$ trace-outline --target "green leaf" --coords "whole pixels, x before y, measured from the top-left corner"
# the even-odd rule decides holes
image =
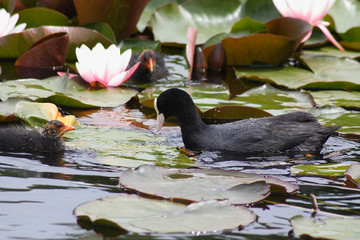
[[[0,0],[0,9],[3,8],[5,8],[6,11],[11,14],[13,13],[15,5],[15,0]]]
[[[308,89],[345,89],[359,91],[360,89],[360,79],[357,77],[360,73],[360,63],[350,59],[339,58],[328,56],[310,56],[305,58],[305,62],[314,71],[312,72],[298,68],[293,67],[275,68],[248,69],[242,68],[236,68],[236,77],[244,77],[252,80],[271,83],[272,84],[293,89],[297,89],[301,88]]]
[[[350,164],[348,163],[338,163],[336,164],[328,164],[308,165],[302,165],[292,166],[290,169],[292,174],[301,175],[313,175],[317,176],[334,177],[343,176],[346,170]]]
[[[1,87],[0,96],[0,100],[5,101],[11,97],[26,97],[32,100],[36,100],[39,98],[45,98],[50,96],[56,93],[64,93],[67,83],[67,76],[65,75],[62,77],[56,76],[48,78],[43,80],[33,79],[25,79],[8,81],[4,82],[0,82],[0,89]]]
[[[335,21],[336,31],[339,33],[344,33],[351,28],[360,26],[360,2],[355,0],[339,0],[334,2],[334,4],[330,10],[329,13],[334,20]]]
[[[345,175],[348,178],[357,183],[360,184],[360,163],[354,163],[350,165],[345,172],[344,176]]]
[[[194,1],[187,1],[181,5],[175,2],[167,4],[157,9],[152,16],[150,22],[154,35],[155,39],[160,41],[164,44],[173,45],[186,44],[187,40],[186,35],[187,28],[190,26],[194,27],[198,29],[197,40],[197,44],[203,43],[212,36],[222,32],[229,32],[233,24],[241,18],[240,12],[241,4],[238,0],[229,0],[222,2],[220,9],[219,6],[219,2],[215,0],[196,0]],[[216,21],[212,21],[212,19],[216,19]]]
[[[89,23],[81,26],[84,27],[95,30],[109,39],[111,42],[116,43],[116,38],[114,33],[110,25],[106,23]]]
[[[68,25],[69,21],[69,19],[63,14],[57,11],[51,9],[43,8],[27,8],[29,9],[25,9],[18,12],[19,16],[18,24],[22,23],[26,23],[26,27],[27,29],[32,28],[34,28],[47,25],[48,26],[64,26]]]
[[[165,139],[153,134],[141,132],[120,130],[116,128],[102,127],[81,126],[76,128],[76,131],[68,132],[67,135],[67,146],[85,151],[96,151],[96,158],[101,162],[105,164],[116,166],[133,168],[143,164],[153,164],[183,167],[195,166],[194,162],[179,151],[175,147],[164,145]]]
[[[0,38],[0,58],[17,58],[25,52],[36,42],[46,36],[52,34],[62,32],[67,32],[69,35],[69,45],[67,53],[67,59],[76,59],[75,50],[76,47],[80,47],[82,44],[86,44],[89,48],[93,48],[98,42],[102,43],[104,47],[108,47],[112,42],[107,38],[101,34],[97,32],[87,28],[79,27],[68,27],[46,26],[35,28],[24,30],[23,32],[9,35]]]
[[[315,91],[311,92],[311,93],[314,98],[316,103],[320,105],[332,105],[349,108],[353,109],[358,108],[360,111],[360,92],[352,91],[339,91],[333,90],[335,91]]]
[[[139,52],[143,50],[150,49],[157,50],[155,51],[160,51],[161,45],[162,44],[158,41],[154,41],[139,39],[128,39],[120,42],[118,46],[120,47],[121,51],[122,52],[128,49],[132,49],[132,53]]]
[[[16,104],[20,101],[31,101],[31,100],[23,98],[10,98],[6,100],[8,101],[0,102],[0,122],[3,122],[16,121],[20,119],[14,115],[15,109]]]
[[[92,88],[85,82],[78,77],[67,80],[67,74],[61,77],[57,76],[42,80],[34,79],[29,79],[17,80],[2,82],[0,84],[2,91],[0,91],[0,98],[3,102],[10,97],[26,97],[32,100],[42,102],[51,102],[61,106],[90,108],[97,107],[115,107],[126,103],[138,93],[136,90],[118,87],[116,88],[110,88],[98,89]]]
[[[314,238],[339,239],[339,240],[348,239],[358,239],[360,232],[360,218],[352,217],[323,217],[319,219],[307,218],[303,216],[298,215],[290,219],[293,229],[294,233],[298,236],[310,236]]]
[[[340,58],[345,57],[352,58],[357,59],[355,58],[360,58],[360,52],[358,51],[353,51],[347,50],[344,52],[340,51],[336,48],[331,46],[326,46],[319,49],[305,50],[303,52],[306,56],[311,55],[324,55],[336,57]]]
[[[173,199],[187,201],[218,200],[227,199],[233,204],[247,204],[261,201],[269,195],[269,186],[265,183],[265,179],[260,175],[248,173],[243,173],[236,171],[219,170],[211,169],[170,169],[157,166],[143,165],[133,170],[129,169],[122,173],[119,181],[120,185],[126,189],[153,196],[161,197],[167,199]],[[185,174],[186,178],[178,177]]]
[[[245,207],[239,206],[232,206],[228,201],[207,201],[195,203],[188,205],[162,200],[150,199],[143,198],[136,195],[113,195],[96,200],[84,203],[78,206],[74,211],[74,214],[79,220],[92,221],[94,226],[101,223],[110,226],[116,226],[124,230],[134,232],[169,233],[213,232],[221,231],[227,229],[235,229],[241,226],[245,226],[256,220],[256,215],[250,210]],[[105,222],[110,220],[110,223]]]

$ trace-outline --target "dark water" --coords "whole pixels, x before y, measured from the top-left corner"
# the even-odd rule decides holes
[[[119,176],[124,169],[99,163],[93,152],[85,152],[71,149],[61,155],[48,157],[29,154],[9,153],[0,152],[0,239],[102,239],[102,235],[98,235],[92,230],[85,230],[78,225],[72,212],[79,204],[113,194],[120,194],[117,186]],[[318,197],[320,210],[350,216],[360,215],[360,192],[345,189],[345,177],[327,178],[312,176],[293,176],[290,172],[290,167],[298,164],[309,164],[351,162],[356,162],[360,160],[360,142],[340,137],[331,137],[327,143],[321,156],[306,158],[302,156],[247,156],[217,152],[203,152],[198,157],[199,166],[206,168],[216,168],[238,170],[276,177],[300,185],[300,191],[294,195],[288,196],[273,194],[266,201],[249,206],[258,216],[258,220],[243,229],[228,231],[221,233],[166,234],[146,234],[142,235],[130,233],[118,236],[117,239],[291,239],[291,225],[288,219],[296,215],[310,216],[313,207],[310,197],[311,192]],[[182,79],[187,75],[184,62],[181,56],[168,57],[167,62],[172,73],[167,82],[165,87],[182,86],[189,84]],[[149,115],[137,109],[133,109],[128,112],[130,117],[136,115],[136,120],[144,124],[136,128],[148,133],[153,133],[152,126],[156,122]],[[177,146],[182,145],[178,127],[167,126],[161,134],[169,140],[169,144]],[[82,116],[78,120],[85,124],[92,124],[88,116]],[[131,130],[131,125],[125,128]]]

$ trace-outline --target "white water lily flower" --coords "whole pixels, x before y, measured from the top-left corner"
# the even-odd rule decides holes
[[[113,44],[106,50],[101,43],[98,43],[91,51],[84,43],[80,48],[76,48],[76,54],[78,61],[76,64],[76,67],[81,77],[93,87],[103,88],[108,87],[116,87],[120,85],[130,78],[140,64],[140,61],[132,67],[126,71],[131,57],[131,49],[126,50],[124,53],[120,54],[120,48]]]
[[[341,45],[337,42],[326,27],[329,23],[321,21],[321,20],[328,12],[333,5],[336,0],[273,0],[273,2],[278,11],[285,17],[291,17],[301,19],[308,22],[313,26],[317,26],[332,43],[340,50],[345,51]],[[312,32],[310,32],[303,40],[303,42],[307,40],[310,37]]]
[[[26,23],[19,24],[18,26],[15,26],[18,20],[19,16],[18,14],[14,14],[14,15],[10,17],[10,14],[4,9],[0,9],[0,37],[3,37],[10,34],[17,33],[18,33],[24,30],[26,26]]]

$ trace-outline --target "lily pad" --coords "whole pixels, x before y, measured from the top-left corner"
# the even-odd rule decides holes
[[[336,48],[331,46],[326,46],[319,49],[304,50],[302,53],[306,55],[324,55],[336,57],[342,58],[340,57],[345,57],[357,59],[360,58],[360,52],[358,51],[352,51],[348,50],[344,52],[340,51]]]
[[[69,45],[67,53],[67,59],[76,59],[75,49],[85,43],[89,48],[93,48],[98,42],[102,43],[104,47],[107,47],[113,43],[113,42],[101,34],[91,29],[80,27],[69,27],[47,26],[43,26],[41,27],[28,29],[23,31],[19,33],[8,35],[0,38],[0,58],[9,58],[16,59],[29,49],[34,43],[46,36],[52,34],[61,32],[65,32],[69,34]]]
[[[241,4],[238,0],[230,0],[222,2],[221,10],[218,6],[219,2],[215,0],[196,0],[194,1],[187,1],[181,5],[175,2],[167,4],[157,9],[152,16],[150,22],[154,35],[155,39],[160,41],[164,44],[173,45],[186,44],[187,40],[186,36],[187,28],[190,26],[194,27],[198,29],[197,44],[203,43],[212,36],[222,32],[226,32],[230,31],[232,25],[241,18],[240,12]]]
[[[96,151],[95,155],[98,160],[104,164],[122,167],[128,167],[133,168],[143,164],[154,164],[178,167],[187,167],[195,165],[194,161],[186,156],[174,147],[164,145],[165,139],[153,134],[141,132],[142,131],[128,131],[115,128],[104,127],[80,126],[74,131],[68,132],[66,145],[71,148],[86,151]]]
[[[19,16],[18,24],[22,23],[26,23],[26,28],[34,28],[46,25],[49,26],[64,26],[68,25],[69,21],[69,19],[63,14],[57,11],[51,9],[45,8],[27,8],[29,9],[25,9],[18,12]]]
[[[135,232],[168,233],[212,232],[221,231],[227,229],[235,229],[241,226],[245,226],[256,220],[256,215],[250,210],[245,207],[239,206],[233,206],[227,201],[207,201],[195,203],[188,205],[168,201],[142,198],[136,195],[113,195],[96,200],[84,203],[78,206],[74,211],[74,215],[80,220],[93,223],[93,226],[99,225],[106,226],[117,227],[127,231]]]
[[[218,200],[227,199],[233,204],[246,204],[260,201],[267,197],[270,193],[269,185],[266,184],[263,177],[257,174],[243,173],[236,171],[217,170],[213,169],[208,170],[204,169],[168,169],[163,167],[146,165],[143,165],[133,170],[129,169],[122,173],[119,180],[120,186],[126,189],[153,196],[161,197],[167,199],[174,199],[192,202],[206,200]]]
[[[160,51],[161,45],[162,44],[158,41],[153,41],[141,39],[127,39],[122,41],[117,45],[120,47],[121,51],[122,52],[128,49],[132,49],[132,53],[139,52],[143,50],[150,49],[157,50],[155,51]]]
[[[334,19],[336,31],[339,33],[344,33],[349,29],[353,27],[357,27],[360,26],[360,14],[359,16],[360,9],[360,5],[359,1],[353,0],[339,0],[334,2],[334,6],[330,9],[329,14]]]
[[[341,240],[346,239],[358,239],[360,232],[360,218],[348,217],[323,217],[319,219],[307,218],[303,216],[298,215],[290,219],[294,232],[298,236],[311,236],[312,238],[331,239],[337,239]]]
[[[351,164],[347,169],[345,173],[345,176],[355,182],[359,184],[360,184],[360,163],[353,163],[355,164]]]
[[[0,98],[3,102],[10,97],[26,97],[32,100],[42,102],[51,102],[61,106],[90,108],[97,107],[115,107],[126,103],[127,102],[138,93],[136,90],[118,87],[119,88],[114,88],[96,89],[89,87],[89,85],[79,78],[75,78],[67,79],[66,75],[61,77],[57,76],[42,80],[34,79],[28,79],[8,81],[0,83],[1,90],[0,94]]]
[[[299,19],[289,18],[277,18],[266,23],[267,30],[266,33],[258,33],[247,36],[235,37],[232,36],[237,34],[236,32],[228,34],[229,37],[224,38],[221,42],[225,49],[227,62],[228,65],[250,65],[254,63],[258,63],[269,64],[274,66],[278,66],[284,63],[288,58],[297,48],[306,34],[312,29],[311,25],[305,21]],[[207,58],[215,46],[214,44],[203,49],[203,51],[206,59]],[[240,32],[240,35],[243,35],[243,26],[238,30],[235,24],[232,30]],[[252,23],[251,26],[255,26],[255,30],[262,28]],[[253,30],[249,32],[255,32]]]
[[[339,91],[333,90],[335,91],[315,91],[311,92],[312,97],[313,96],[316,103],[322,105],[332,105],[353,109],[359,109],[360,111],[360,92],[350,91]]]
[[[11,98],[4,102],[0,102],[0,122],[5,122],[16,121],[20,119],[14,115],[15,108],[16,104],[20,101],[31,101],[31,100],[23,98]]]
[[[276,85],[293,89],[297,89],[301,88],[306,89],[325,89],[340,90],[345,89],[359,91],[360,89],[360,79],[357,77],[360,73],[360,63],[351,59],[338,58],[329,56],[313,56],[305,58],[307,65],[311,68],[313,72],[298,68],[293,67],[252,69],[248,68],[236,68],[236,77],[242,77],[256,81],[267,82]]]
[[[351,164],[347,163],[339,163],[335,164],[328,164],[308,165],[302,165],[292,166],[290,169],[292,174],[299,175],[314,175],[318,176],[335,177],[344,176],[344,173],[349,166]]]

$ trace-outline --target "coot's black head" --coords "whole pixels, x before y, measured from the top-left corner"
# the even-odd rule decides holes
[[[44,128],[43,135],[47,136],[48,137],[55,138],[62,137],[66,132],[76,129],[73,127],[68,125],[61,122],[57,120],[52,120],[46,124]]]
[[[140,57],[141,66],[151,72],[154,70],[156,63],[156,55],[154,51],[150,49],[147,49],[142,52],[139,57]]]
[[[172,88],[162,92],[154,102],[154,107],[157,113],[157,130],[160,130],[165,119],[171,116],[176,116],[180,120],[189,116],[197,113],[194,102],[193,101],[188,93],[182,90],[176,88]]]

